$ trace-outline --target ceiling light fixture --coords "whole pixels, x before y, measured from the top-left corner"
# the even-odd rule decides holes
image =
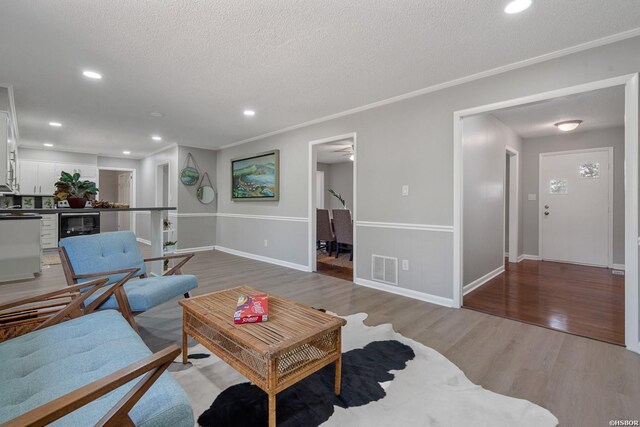
[[[44,143],[42,144],[46,147],[53,147],[53,144],[51,143]]]
[[[507,4],[504,10],[505,13],[510,14],[516,14],[522,12],[527,9],[532,5],[532,0],[514,0]]]
[[[244,115],[247,116],[255,116],[255,111],[251,110],[244,110]]]
[[[126,151],[126,150],[122,152],[123,154],[128,155],[132,153],[130,151]]]
[[[163,139],[159,136],[155,135],[151,137],[153,139],[151,140],[157,141],[158,141],[158,142],[162,140]]]
[[[86,77],[88,78],[97,80],[102,79],[102,75],[100,73],[93,71],[89,70],[85,70],[82,74]]]
[[[559,122],[554,124],[558,129],[564,132],[567,132],[575,130],[582,122],[582,120],[569,120],[571,121],[567,121]]]
[[[49,125],[53,127],[61,127],[62,125],[61,123],[57,122],[49,122]]]
[[[155,112],[151,112],[150,115],[154,117],[163,117],[163,114],[161,112],[153,111]]]

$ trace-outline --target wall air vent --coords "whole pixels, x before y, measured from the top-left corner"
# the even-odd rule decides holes
[[[372,255],[372,280],[392,285],[398,285],[398,258],[387,257],[378,255]]]

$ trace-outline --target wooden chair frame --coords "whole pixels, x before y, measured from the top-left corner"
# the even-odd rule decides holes
[[[91,303],[85,307],[84,303],[87,298],[106,285],[108,278],[103,278],[41,294],[11,301],[0,305],[0,342],[37,330],[45,328],[82,315],[91,313],[112,295],[118,292],[125,281],[121,281],[108,288]],[[139,269],[134,268],[123,271],[128,279]],[[88,289],[84,292],[80,293],[80,289]]]
[[[128,413],[144,394],[180,354],[180,348],[176,345],[172,345],[158,352],[104,377],[38,407],[5,423],[3,427],[45,426],[80,408],[137,378],[144,375],[116,404],[95,426],[115,427],[120,426],[135,426]]]
[[[108,276],[117,274],[121,274],[130,270],[129,269],[110,271],[79,275],[75,273],[65,248],[60,246],[58,250],[67,283],[70,286],[77,284],[79,279],[84,279]],[[139,332],[138,327],[133,317],[143,312],[133,312],[130,306],[125,291],[122,287],[139,269],[135,268],[134,273],[128,274],[116,283],[117,287],[114,292],[120,311],[134,329]],[[187,254],[173,255],[144,259],[143,262],[150,262],[184,258],[183,260],[178,263],[168,271],[164,273],[162,277],[171,275],[182,274],[181,269],[194,255],[192,252]],[[100,298],[100,302],[93,309],[97,308],[108,298]],[[190,294],[186,292],[183,297],[189,298]],[[147,274],[142,274],[139,278],[146,278]],[[97,299],[91,304],[96,303]]]

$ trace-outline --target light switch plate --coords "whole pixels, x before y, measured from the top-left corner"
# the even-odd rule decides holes
[[[402,196],[408,196],[409,194],[409,186],[407,185],[403,185],[402,188]]]
[[[537,194],[528,194],[528,199],[529,201],[533,201],[537,200]]]

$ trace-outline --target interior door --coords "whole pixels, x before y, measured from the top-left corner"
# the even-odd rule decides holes
[[[131,200],[131,173],[129,172],[118,174],[118,203],[125,203],[131,205],[130,198]],[[126,230],[130,230],[130,222],[131,212],[118,212],[118,231]]]
[[[540,238],[541,256],[543,260],[558,261],[606,267],[609,265],[612,238],[611,233],[610,218],[612,207],[612,181],[610,165],[612,156],[612,147],[603,149],[540,154],[540,173]]]

